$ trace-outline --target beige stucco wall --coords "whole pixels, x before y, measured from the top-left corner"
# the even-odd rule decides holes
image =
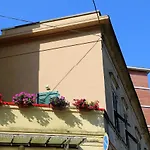
[[[88,31],[83,33],[77,34],[63,35],[54,38],[50,37],[34,40],[29,41],[25,43],[18,41],[18,43],[11,45],[0,46],[0,66],[1,70],[0,81],[0,91],[4,96],[5,101],[11,101],[12,96],[16,93],[22,91],[26,91],[34,93],[39,92],[45,92],[45,85],[49,85],[51,89],[58,90],[60,94],[66,96],[67,99],[71,101],[74,98],[86,98],[92,100],[100,100],[100,107],[105,107],[104,101],[105,97],[104,90],[104,84],[102,64],[102,55],[100,50],[101,44],[100,40],[95,46],[95,42],[100,38],[92,34],[96,34],[100,35],[100,31],[96,30],[97,31]],[[66,77],[66,75],[73,67],[73,69]],[[92,47],[92,49],[86,56],[86,54]],[[57,85],[63,78],[63,80],[57,87]],[[81,58],[84,57],[84,59]]]
[[[38,133],[57,134],[78,134],[82,135],[86,134],[99,135],[97,136],[105,134],[104,133],[104,129],[103,112],[99,111],[94,112],[94,111],[81,112],[81,114],[77,109],[57,110],[53,111],[52,109],[48,108],[35,107],[27,108],[19,108],[16,106],[1,106],[0,113],[0,119],[1,117],[0,124],[0,131],[3,132],[21,132],[26,133],[30,132],[31,133]]]
[[[0,134],[26,134],[37,135],[35,134],[47,135],[60,136],[58,135],[65,136],[73,136],[80,137],[82,136],[87,138],[86,142],[78,149],[90,150],[92,146],[94,150],[102,149],[103,137],[105,132],[104,127],[104,121],[103,112],[99,111],[86,111],[80,112],[76,109],[61,110],[57,110],[53,111],[52,109],[48,108],[36,108],[38,107],[32,108],[19,108],[16,106],[1,106],[0,113]],[[16,148],[0,147],[0,149],[4,150],[8,149],[13,150],[17,149]],[[36,148],[27,148],[27,150],[31,150]],[[1,135],[0,139],[6,137]],[[42,148],[40,149],[46,150],[46,148]],[[52,149],[54,148],[50,148],[48,149]]]
[[[106,105],[106,109],[109,117],[112,123],[114,124],[113,104],[113,100],[111,92],[111,84],[112,82],[109,72],[112,72],[114,75],[119,86],[118,99],[118,110],[120,113],[120,115],[124,115],[120,112],[122,112],[123,104],[121,100],[121,97],[125,97],[124,98],[128,106],[128,110],[127,113],[128,117],[128,121],[130,125],[130,128],[128,125],[128,131],[135,137],[136,137],[135,132],[135,127],[138,127],[139,130],[142,138],[140,142],[141,144],[141,149],[147,148],[147,146],[145,142],[141,127],[139,126],[139,122],[137,121],[136,112],[134,112],[134,111],[127,95],[124,88],[122,83],[114,66],[112,60],[109,55],[109,54],[105,45],[105,43],[103,43],[103,50],[102,48],[103,54],[104,72],[105,79]],[[122,136],[121,140],[119,135],[118,137],[115,131],[112,127],[112,126],[108,124],[107,127],[108,132],[110,139],[112,143],[116,148],[118,150],[122,149],[123,150],[127,149],[127,148],[122,140],[125,141],[125,138],[121,135],[123,135],[123,125],[121,124],[120,123],[121,133],[120,135]],[[135,149],[137,148],[134,143],[132,144],[131,145],[131,149]],[[131,143],[131,140],[130,141]]]

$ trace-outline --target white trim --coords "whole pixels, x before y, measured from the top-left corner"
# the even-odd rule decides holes
[[[150,125],[147,125],[148,128],[150,128]]]
[[[139,89],[146,90],[150,90],[150,88],[148,87],[146,87],[134,86],[135,89]]]
[[[150,108],[150,105],[141,105],[142,108]]]

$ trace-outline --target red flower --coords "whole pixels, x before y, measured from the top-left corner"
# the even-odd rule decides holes
[[[0,94],[0,104],[4,103],[3,102],[2,98],[2,94]]]
[[[93,110],[98,110],[99,108],[99,101],[89,103],[85,100],[87,99],[74,99],[75,102],[72,104],[75,106],[79,109]]]

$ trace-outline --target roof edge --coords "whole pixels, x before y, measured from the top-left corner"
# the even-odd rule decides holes
[[[61,17],[53,19],[41,21],[38,23],[43,23],[55,21],[60,20],[67,19],[71,18],[78,17],[86,15],[88,15],[92,14],[97,13],[101,16],[101,14],[99,10],[95,11],[88,12],[82,13],[81,13],[73,15],[65,16],[66,17]]]
[[[39,23],[41,22],[35,22],[31,23],[23,24],[11,27],[6,28],[2,28],[1,30],[2,32],[8,30],[12,30],[13,29],[22,27],[27,26],[34,25]]]
[[[15,29],[15,28],[9,31],[8,29],[5,34],[5,30],[4,32],[0,37],[0,44],[5,45],[3,44],[8,44],[7,40],[14,42],[20,40],[25,40],[31,38],[40,37],[44,35],[50,35],[60,33],[64,33],[70,31],[74,32],[72,33],[76,33],[76,31],[91,27],[97,27],[101,24],[105,24],[109,17],[106,15],[100,16],[99,14],[99,21],[98,19],[96,13],[97,15],[97,12],[90,14],[92,15],[85,14],[85,15],[73,17],[69,19],[66,19],[67,21],[64,19],[60,20],[52,21],[52,27],[50,21],[50,25],[47,25],[47,23],[39,23],[39,25],[38,27],[30,25],[30,28],[26,27],[22,30],[22,28],[19,28],[19,27]],[[40,24],[43,25],[47,26],[49,27],[41,27]],[[55,26],[57,27],[54,27]],[[75,29],[75,32],[74,31]],[[7,32],[8,31],[8,34]]]
[[[99,10],[98,11],[94,11],[83,13],[81,13],[73,15],[62,17],[57,18],[53,19],[46,20],[33,22],[25,24],[15,26],[6,28],[2,28],[1,31],[4,31],[13,29],[22,27],[36,24],[41,23],[43,23],[55,21],[66,19],[77,17],[81,16],[88,15],[92,14],[97,13],[101,16],[101,14]]]
[[[127,66],[128,70],[130,70],[142,72],[150,73],[150,68],[138,67]]]

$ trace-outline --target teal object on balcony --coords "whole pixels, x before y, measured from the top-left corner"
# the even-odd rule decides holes
[[[52,92],[46,92],[38,93],[37,96],[37,104],[49,104],[50,100],[50,98],[57,97],[61,95],[57,92],[59,91],[54,91]]]

